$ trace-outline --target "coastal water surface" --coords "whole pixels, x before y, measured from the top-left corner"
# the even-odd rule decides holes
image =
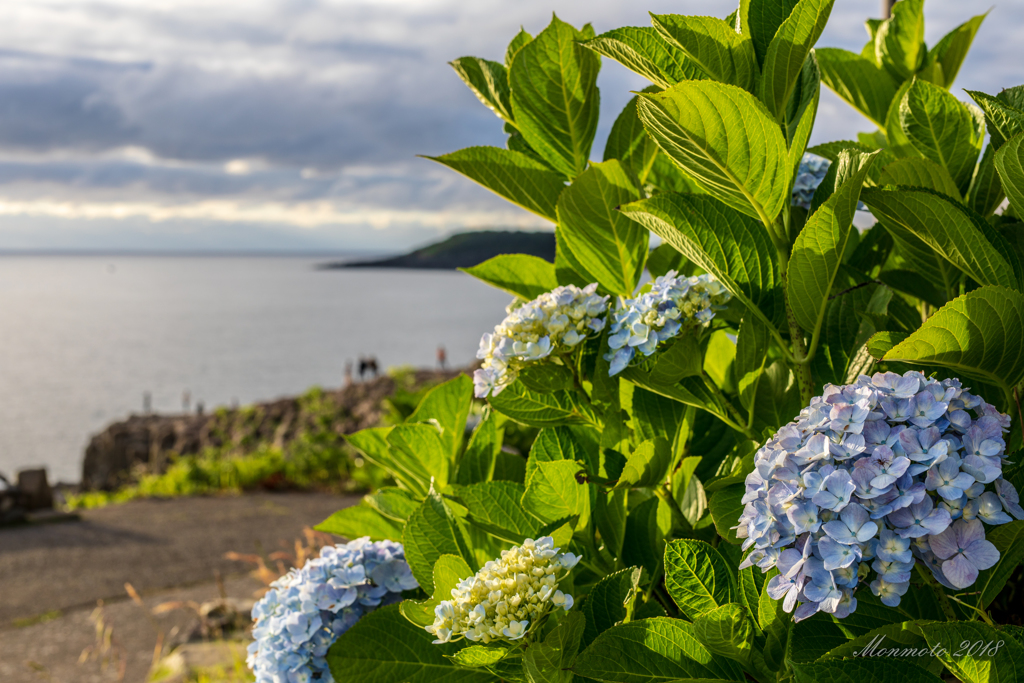
[[[435,366],[437,345],[445,345],[451,366],[472,362],[480,335],[502,319],[509,296],[458,272],[398,270],[315,270],[324,259],[300,257],[0,256],[0,472],[10,476],[20,467],[46,465],[52,480],[78,481],[84,449],[91,434],[143,407],[143,393],[150,392],[154,412],[181,412],[184,391],[190,392],[192,409],[201,400],[208,410],[220,405],[242,404],[299,393],[311,386],[337,387],[342,384],[345,362],[366,354],[376,355],[382,368],[401,365]]]

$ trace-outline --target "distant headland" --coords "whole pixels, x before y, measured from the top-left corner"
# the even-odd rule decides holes
[[[404,255],[369,261],[345,262],[330,262],[318,265],[317,269],[360,268],[404,268],[427,269],[451,269],[472,267],[497,255],[507,253],[521,253],[537,256],[551,262],[555,259],[555,237],[553,232],[495,231],[486,230],[459,233],[437,243],[416,250]]]

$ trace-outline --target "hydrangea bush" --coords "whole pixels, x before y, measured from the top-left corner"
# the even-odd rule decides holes
[[[658,680],[801,681],[834,680],[935,680],[938,673],[964,681],[1013,680],[1024,658],[1019,633],[1005,624],[1023,610],[1017,567],[1024,558],[1020,398],[1024,383],[1024,88],[993,94],[968,91],[977,108],[949,92],[984,15],[969,20],[930,46],[924,45],[923,0],[899,0],[889,18],[868,21],[868,43],[858,52],[816,46],[834,3],[829,0],[746,0],[724,18],[653,14],[650,26],[594,31],[555,19],[535,36],[523,29],[494,59],[464,56],[450,63],[507,135],[504,147],[473,147],[431,158],[555,225],[555,262],[523,254],[501,254],[465,272],[516,297],[506,320],[482,340],[479,371],[433,388],[404,422],[351,433],[348,442],[391,481],[317,527],[339,535],[401,541],[420,594],[367,614],[332,645],[327,657],[334,679],[386,683],[420,680],[568,682]],[[611,124],[601,160],[590,158],[601,108],[596,75],[611,60],[648,80]],[[822,84],[836,92],[877,128],[810,148]],[[870,644],[934,653],[926,658],[854,658]],[[865,231],[852,226],[861,202],[875,220]]]
[[[389,541],[372,542],[365,537],[342,545],[324,547],[318,557],[308,560],[302,568],[293,569],[270,585],[270,589],[255,605],[252,612],[254,641],[249,646],[247,663],[259,683],[277,683],[299,681],[333,682],[326,658],[329,647],[368,612],[400,600],[403,592],[419,587],[405,559],[401,544]]]

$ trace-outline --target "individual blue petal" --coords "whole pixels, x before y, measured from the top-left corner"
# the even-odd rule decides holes
[[[1003,479],[997,479],[994,483],[997,494],[1005,510],[1014,517],[1019,520],[1024,519],[1024,510],[1019,503],[1019,495],[1014,486],[1009,482]]]
[[[821,554],[825,570],[836,569],[849,566],[861,559],[861,551],[859,545],[851,545],[840,543],[828,536],[823,536],[818,543],[818,549]]]

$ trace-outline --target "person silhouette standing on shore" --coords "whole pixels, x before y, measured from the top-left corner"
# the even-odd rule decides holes
[[[353,384],[353,362],[350,360],[346,360],[345,364],[344,375],[344,386],[347,387]]]
[[[439,367],[442,371],[447,369],[447,356],[445,347],[443,345],[439,345],[437,349],[437,362]]]

